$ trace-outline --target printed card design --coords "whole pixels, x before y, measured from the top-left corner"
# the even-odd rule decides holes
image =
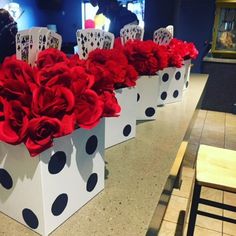
[[[121,40],[123,45],[129,40],[143,40],[143,37],[144,31],[140,26],[136,25],[128,25],[124,26],[121,30],[120,33]]]
[[[19,31],[16,35],[16,55],[17,59],[23,60],[27,62],[28,62],[29,52],[29,30],[22,30],[24,31]]]
[[[104,36],[104,32],[103,30],[93,29],[87,29],[83,30],[78,30],[76,34],[77,36],[77,40],[79,52],[79,56],[82,58],[86,59],[89,53],[97,48],[103,48]]]
[[[114,34],[113,34],[109,32],[105,32],[104,35],[103,49],[112,49],[114,44]]]
[[[58,34],[54,32],[50,32],[49,37],[49,46],[50,48],[54,48],[59,50],[61,49],[62,39],[61,35]]]
[[[153,37],[153,41],[159,44],[160,45],[165,45],[169,44],[169,43],[173,37],[170,31],[165,28],[161,28],[157,30],[154,33]]]

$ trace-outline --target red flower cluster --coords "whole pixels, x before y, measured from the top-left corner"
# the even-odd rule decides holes
[[[120,108],[114,95],[113,90],[107,90],[100,87],[99,90],[95,89],[97,85],[97,79],[91,74],[87,73],[85,66],[86,63],[75,56],[71,58],[67,58],[65,54],[55,49],[48,49],[41,52],[38,57],[37,66],[32,69],[28,64],[13,57],[6,58],[0,69],[0,140],[15,145],[24,142],[29,151],[31,156],[35,156],[53,145],[53,139],[62,136],[72,133],[75,129],[79,127],[87,129],[93,128],[103,116],[115,116],[120,112]]]
[[[169,57],[168,62],[169,66],[181,67],[183,64],[183,60],[192,59],[196,59],[198,55],[198,51],[193,43],[189,43],[185,41],[180,40],[175,38],[173,38],[167,46],[168,56]]]
[[[168,57],[167,52],[165,47],[157,44],[150,40],[144,41],[137,40],[131,41],[130,39],[124,46],[124,52],[127,57],[130,64],[134,66],[134,67],[140,75],[152,75],[156,74],[158,70],[161,70],[167,67],[167,63]]]

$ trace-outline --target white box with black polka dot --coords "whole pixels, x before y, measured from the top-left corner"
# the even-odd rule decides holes
[[[121,108],[120,116],[118,117],[109,117],[105,118],[105,148],[108,148],[115,145],[128,140],[135,137],[136,133],[136,106],[137,92],[136,87],[131,87],[129,88],[124,88],[116,90],[115,91],[116,97]]]
[[[189,84],[190,75],[191,67],[191,59],[187,59],[189,60],[185,60],[184,63],[185,70],[184,75],[184,90],[188,88]]]
[[[137,90],[137,105],[136,116],[136,120],[155,120],[157,117],[157,106],[156,102],[158,98],[159,75],[145,76],[143,75],[138,78],[136,86]]]
[[[184,83],[184,78],[185,68],[183,65],[181,68],[171,67],[165,68],[165,69],[158,72],[160,85],[158,86],[159,92],[158,96],[157,105],[162,105],[170,103],[178,102],[182,100],[183,91]]]
[[[32,159],[27,150],[23,144],[14,146],[0,142],[0,211],[23,224],[42,235],[47,235],[60,225],[73,214],[102,190],[104,189],[104,119],[102,119],[98,126],[90,130],[77,129],[70,135],[55,139],[53,147],[48,149]]]

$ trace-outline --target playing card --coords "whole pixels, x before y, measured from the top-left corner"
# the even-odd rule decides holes
[[[169,30],[169,31],[172,35],[173,38],[174,34],[174,26],[173,25],[169,25],[165,28],[168,30]]]
[[[77,30],[76,34],[77,38],[78,48],[80,58],[86,59],[87,58],[89,53],[97,48],[103,48],[104,36],[104,32],[103,30],[95,29],[83,29],[81,30]]]
[[[161,28],[157,30],[154,33],[153,37],[153,41],[159,44],[160,45],[165,45],[169,44],[169,43],[173,37],[170,31],[165,28]]]
[[[143,40],[143,37],[144,31],[140,26],[136,25],[130,25],[132,24],[128,25],[127,25],[122,28],[120,32],[121,40],[123,45],[129,40]]]
[[[16,35],[16,55],[17,59],[23,60],[27,62],[28,62],[29,52],[29,30],[21,30],[23,31],[18,31],[18,33]]]
[[[49,40],[48,40],[50,32],[47,28],[43,27],[42,27],[39,32],[39,37],[38,35],[39,40],[38,47],[38,52],[42,51],[48,48],[49,48]]]
[[[52,31],[49,34],[48,41],[49,39],[49,48],[54,48],[60,50],[61,50],[62,39],[61,35],[58,34]]]
[[[30,29],[29,34],[29,64],[32,66],[36,65],[35,64],[35,60],[36,62],[38,52],[39,38],[39,33],[42,28],[43,27],[34,27]]]
[[[113,34],[109,32],[104,32],[104,38],[103,47],[101,48],[106,49],[112,49],[114,45],[114,34]]]

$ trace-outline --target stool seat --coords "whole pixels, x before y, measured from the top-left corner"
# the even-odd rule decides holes
[[[200,145],[198,153],[196,168],[196,180],[200,185],[219,189],[232,192],[236,192],[236,151],[220,148],[210,146],[206,145]]]

